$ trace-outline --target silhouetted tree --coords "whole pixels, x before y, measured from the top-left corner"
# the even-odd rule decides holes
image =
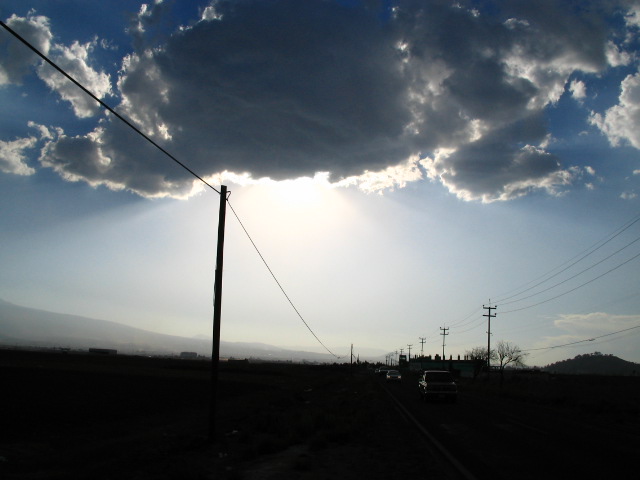
[[[474,374],[473,372],[474,379],[479,375],[483,368],[487,363],[487,348],[479,346],[465,352],[465,355],[471,360],[475,360],[474,370]],[[494,360],[496,359],[496,351],[492,349],[491,352],[491,359]]]
[[[516,345],[502,340],[497,343],[496,350],[496,357],[499,362],[499,367],[501,378],[501,383],[503,382],[504,374],[504,369],[507,365],[511,364],[515,366],[524,366],[524,359],[527,355]]]

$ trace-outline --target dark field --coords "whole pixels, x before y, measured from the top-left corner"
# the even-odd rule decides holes
[[[0,376],[2,383],[0,427],[0,479],[92,478],[97,479],[236,479],[445,478],[440,465],[416,430],[398,410],[383,389],[382,382],[366,367],[271,364],[220,363],[216,443],[208,441],[210,382],[209,361],[12,351],[0,349]],[[535,404],[559,418],[578,417],[609,427],[617,425],[633,432],[640,423],[640,379],[627,377],[557,377],[549,379],[512,379],[499,388],[498,382],[461,381],[461,401],[441,413],[472,417],[476,398],[498,410],[497,419],[506,402],[523,412]],[[417,403],[412,386],[417,380],[407,373],[402,384],[389,389]]]
[[[422,474],[422,452],[401,447],[403,443],[422,441],[403,422],[370,374],[363,371],[350,373],[348,367],[259,364],[221,364],[217,422],[218,440],[213,444],[208,442],[210,374],[208,361],[36,353],[0,350],[0,371],[2,382],[0,445],[0,477],[6,479],[36,478],[151,479],[227,478],[232,479],[303,478],[362,478],[399,478],[401,474]]]

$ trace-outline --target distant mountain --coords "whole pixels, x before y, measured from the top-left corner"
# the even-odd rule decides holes
[[[354,345],[353,353],[355,358],[359,356],[361,360],[378,361],[384,362],[387,351],[379,348],[370,348],[357,345]],[[303,347],[286,345],[282,347],[288,350],[297,350],[314,351],[320,353],[326,353],[326,350],[318,344],[316,347]],[[332,347],[331,350],[336,353],[346,355],[348,358],[351,347],[349,344],[344,346]]]
[[[574,358],[554,363],[543,368],[543,370],[554,373],[569,374],[615,375],[624,376],[640,374],[640,364],[626,361],[610,354],[603,354],[599,352],[592,353],[594,354],[579,355]]]
[[[121,354],[176,355],[182,352],[195,352],[202,356],[211,356],[211,338],[202,337],[190,338],[155,333],[109,321],[52,312],[19,306],[0,299],[0,344],[5,346],[28,347],[55,347],[77,349],[101,348],[116,349]],[[336,362],[335,357],[327,354],[283,349],[275,346],[260,343],[220,342],[220,357],[226,357],[299,362]]]

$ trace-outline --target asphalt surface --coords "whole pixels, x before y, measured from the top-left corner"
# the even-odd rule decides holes
[[[564,408],[559,408],[471,393],[461,384],[458,403],[426,402],[419,398],[416,381],[402,379],[402,384],[384,384],[387,390],[395,397],[430,436],[478,480],[487,479],[497,480],[515,478],[522,480],[546,478],[577,478],[582,479],[635,478],[638,471],[638,454],[640,450],[640,433],[637,428],[637,422],[611,421],[610,417]]]

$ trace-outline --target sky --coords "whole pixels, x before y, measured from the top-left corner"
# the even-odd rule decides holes
[[[398,352],[431,355],[455,356],[503,339],[527,352],[526,364],[539,366],[597,351],[640,363],[640,152],[640,1],[535,1],[247,0],[111,2],[2,0],[0,20],[145,135],[146,139],[53,69],[3,27],[0,36],[0,299],[23,306],[113,321],[156,332],[193,337],[211,336],[220,184],[229,188],[225,241],[221,339],[232,342],[257,342],[348,356],[352,343],[355,354]],[[496,306],[488,335],[487,306]]]

